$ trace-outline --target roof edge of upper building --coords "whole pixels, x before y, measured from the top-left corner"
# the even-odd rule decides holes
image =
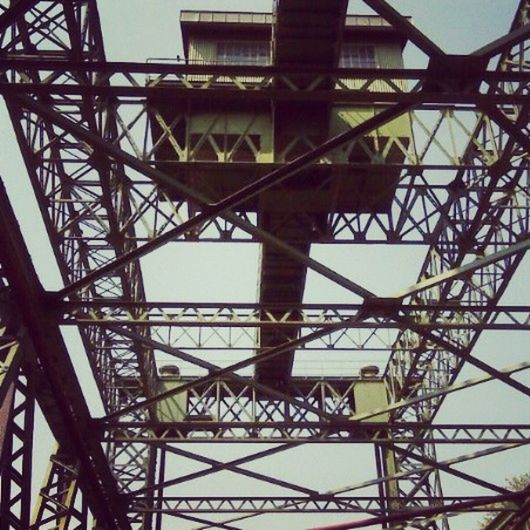
[[[231,11],[209,10],[181,10],[180,15],[180,23],[199,24],[203,23],[206,24],[249,24],[254,25],[267,24],[271,24],[273,20],[273,12]],[[378,15],[356,14],[346,14],[346,26],[379,27],[392,27],[383,17]],[[406,16],[407,20],[412,17]]]

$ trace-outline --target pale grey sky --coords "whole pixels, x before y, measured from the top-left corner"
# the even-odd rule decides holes
[[[142,261],[148,294],[151,299],[175,298],[206,301],[249,301],[256,295],[257,245],[220,246],[195,248],[189,245],[172,245]],[[108,60],[141,61],[154,57],[172,57],[182,54],[178,18],[180,9],[271,11],[273,2],[257,1],[252,2],[200,0],[176,2],[171,0],[103,0],[99,5]],[[403,13],[413,16],[414,23],[449,53],[467,53],[504,34],[508,29],[518,2],[514,0],[402,0],[390,3]],[[414,282],[426,249],[369,247],[314,247],[312,255],[380,294],[388,294]],[[318,447],[303,448],[272,461],[289,478],[298,478],[301,483],[318,487],[321,491],[368,478],[374,470],[362,465],[363,460],[372,458],[368,447]],[[1,110],[3,148],[11,155],[0,160],[0,174],[4,178],[44,285],[53,290],[60,285],[38,218],[25,171],[3,106]],[[519,395],[497,382],[450,396],[441,412],[438,421],[529,421],[528,411]],[[485,332],[476,349],[476,354],[499,368],[529,359],[527,337],[522,333]],[[521,463],[530,461],[530,453],[520,451],[518,459],[507,453],[477,461],[461,468],[500,483],[505,477],[523,471]],[[274,528],[302,529],[317,523],[334,523],[340,519],[334,515],[325,517],[286,518],[272,526],[269,517],[255,519],[244,528],[259,530]],[[306,300],[350,302],[349,294],[309,273]],[[527,303],[530,298],[529,263],[526,259],[503,299],[504,303]],[[181,285],[175,286],[175,291],[168,287],[167,277],[158,275],[159,263],[174,262],[171,270],[174,278],[208,277],[209,281],[186,281],[188,289]],[[67,340],[76,363],[81,367],[83,356],[73,331],[67,331]],[[406,48],[406,66],[413,67],[425,65],[422,53]],[[467,493],[460,481],[444,476],[447,494]],[[473,451],[473,447],[440,447],[440,458]],[[472,530],[476,515],[454,521],[453,530]],[[205,446],[204,450],[222,459],[234,454],[234,448],[212,449]],[[223,483],[222,487],[252,490],[256,484],[236,479],[240,482]],[[92,386],[86,365],[79,371],[87,394]],[[350,13],[367,13],[360,0],[350,2]],[[272,473],[267,460],[249,467]],[[214,251],[218,268],[212,272],[207,261]],[[477,370],[467,367],[462,374],[463,378],[479,375]],[[204,481],[193,486],[195,493],[204,492],[207,486]],[[90,399],[94,413],[98,413],[97,401]],[[170,528],[190,528],[189,523]],[[238,267],[234,267],[234,256],[237,252]],[[388,274],[389,261],[392,265],[392,276]],[[46,464],[44,457],[36,466]],[[356,518],[348,515],[339,520]]]

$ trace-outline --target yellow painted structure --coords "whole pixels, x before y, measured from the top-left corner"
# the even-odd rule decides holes
[[[156,404],[156,416],[159,422],[163,423],[174,422],[181,422],[187,420],[187,393],[185,391],[158,401]],[[180,376],[170,373],[161,373],[156,386],[156,395],[161,394],[178,388],[182,383]]]
[[[353,386],[355,414],[370,412],[379,409],[385,409],[388,405],[388,397],[384,381],[380,379],[361,379]],[[389,413],[382,413],[364,420],[366,422],[387,422],[389,419]]]
[[[365,91],[384,92],[403,90],[404,82],[378,79],[377,70],[402,67],[403,36],[378,16],[346,16],[346,0],[329,0],[315,12],[304,3],[281,4],[273,16],[260,13],[182,12],[181,24],[185,56],[190,65],[214,65],[179,80],[180,87],[188,85],[195,88],[176,100],[150,101],[150,109],[157,109],[151,121],[158,167],[215,202],[231,195],[279,166],[310,152],[327,140],[359,125],[384,109],[386,105],[362,104]],[[409,115],[403,115],[363,136],[341,146],[279,185],[270,188],[238,205],[236,210],[256,213],[258,227],[272,234],[309,257],[311,243],[325,240],[332,215],[369,212],[386,212],[390,207],[412,136]],[[269,245],[263,245],[260,261],[259,303],[265,307],[281,303],[296,306],[302,302],[307,267]],[[256,365],[256,379],[279,388],[288,383],[295,351]],[[299,329],[293,327],[288,331],[270,328],[260,330],[258,352],[296,338]],[[379,387],[369,381],[366,396],[357,399],[361,407],[383,402]],[[266,67],[254,77],[237,70],[238,65]],[[339,65],[355,68],[355,77],[340,78]],[[167,198],[179,201],[186,198],[173,191]],[[189,212],[196,212],[197,206],[189,201]],[[217,93],[215,100],[208,97],[208,91]],[[240,97],[245,91],[258,97]],[[179,405],[167,402],[167,410]],[[335,92],[336,98],[330,101],[329,92]],[[267,62],[277,73],[267,70]]]
[[[172,103],[173,115],[166,118],[166,123],[171,122],[176,109],[182,111],[185,122],[185,132],[178,159],[183,162],[214,162],[229,163],[246,162],[264,164],[288,162],[327,138],[343,132],[373,116],[377,109],[364,105],[332,105],[327,111],[327,124],[314,115],[312,107],[305,114],[302,108],[298,119],[278,124],[274,105],[260,104],[256,106],[248,105],[243,109],[226,108],[225,104],[195,106],[179,101]],[[181,16],[186,59],[189,64],[217,64],[219,43],[262,43],[269,47],[272,61],[272,44],[270,31],[272,15],[264,13],[233,13],[184,11]],[[405,115],[367,135],[363,141],[345,146],[322,159],[321,163],[345,164],[359,162],[365,163],[402,162],[411,138],[411,126],[409,116]],[[374,49],[377,68],[403,68],[402,50],[403,41],[380,17],[348,15],[346,19],[346,30],[343,39],[343,47],[353,43]],[[401,80],[388,81],[362,78],[339,79],[335,86],[336,90],[388,92],[403,89],[406,83]],[[217,76],[213,81],[215,88],[222,90],[224,85],[232,89],[239,85],[247,90],[253,86],[265,91],[273,87],[261,77]],[[213,77],[201,74],[190,74],[189,81],[211,83]]]

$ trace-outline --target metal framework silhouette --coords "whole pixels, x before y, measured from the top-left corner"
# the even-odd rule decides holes
[[[516,376],[530,367],[530,363],[498,369],[481,358],[474,348],[484,330],[529,331],[530,306],[503,306],[500,300],[530,244],[529,97],[529,1],[521,1],[508,34],[470,55],[448,55],[384,0],[363,1],[429,58],[427,69],[365,69],[298,70],[287,67],[108,62],[95,0],[0,0],[0,87],[64,284],[57,293],[43,290],[4,188],[0,195],[0,366],[1,484],[0,529],[88,529],[93,522],[103,530],[161,530],[185,522],[196,528],[242,528],[266,514],[350,513],[353,523],[339,523],[332,528],[415,528],[447,530],[462,512],[498,510],[488,530],[526,529],[530,515],[530,491],[515,492],[457,467],[476,458],[521,448],[530,438],[530,424],[439,424],[435,418],[447,395],[495,380],[528,398],[530,389]],[[353,162],[361,169],[399,168],[399,181],[386,212],[332,213],[314,236],[316,242],[344,244],[424,245],[427,251],[415,285],[384,299],[302,252],[296,245],[259,225],[254,215],[237,207],[273,187],[280,189],[303,169],[325,161],[327,153],[361,144],[363,136],[404,115],[412,121],[413,141],[400,147],[402,160],[385,160],[389,153],[373,147],[369,163]],[[156,159],[163,145],[171,145],[175,159],[186,149],[176,131],[178,116],[170,123],[158,102],[176,98],[185,101],[280,102],[325,100],[330,103],[370,104],[379,109],[372,118],[278,166],[238,191],[216,200],[167,171]],[[350,304],[176,303],[151,301],[145,295],[139,259],[177,241],[244,241],[264,243],[350,292],[355,303]],[[389,354],[383,377],[389,396],[389,406],[359,413],[351,407],[356,377],[294,377],[283,387],[240,373],[243,369],[287,355],[298,348],[357,352],[381,349]],[[327,492],[285,479],[280,468],[264,474],[245,465],[297,448],[304,444],[372,444],[376,463],[372,480]],[[281,490],[281,494],[180,494],[177,486],[227,471]],[[93,418],[59,327],[78,328],[105,411],[104,417]],[[41,409],[57,442],[43,485],[32,507],[32,459],[37,458],[33,429],[36,406]],[[180,385],[160,394],[155,351],[200,368],[202,376],[183,377]],[[155,413],[160,402],[177,395],[186,396],[188,416],[178,421],[160,422]],[[204,443],[242,447],[242,443],[257,444],[229,462],[202,454]],[[214,365],[201,354],[210,348],[221,351],[256,350],[251,356],[232,364]],[[469,495],[456,497],[443,494],[441,473],[464,480]],[[435,454],[439,444],[473,445],[459,457],[443,460]],[[259,349],[257,330],[273,329],[286,340],[271,347]],[[171,459],[188,459],[203,466],[187,475],[176,473]],[[463,382],[456,379],[467,363],[484,375]],[[153,122],[161,131],[158,141],[152,137]],[[276,10],[290,2],[279,0]]]

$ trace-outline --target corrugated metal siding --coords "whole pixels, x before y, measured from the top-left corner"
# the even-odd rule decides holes
[[[402,53],[400,48],[398,45],[386,44],[377,44],[376,47],[376,53],[378,62],[382,68],[399,68],[403,67]]]
[[[381,155],[389,161],[394,163],[403,161],[405,157],[403,151],[407,149],[412,135],[410,116],[406,114],[379,128],[364,137],[353,150],[351,144],[343,149],[337,150],[334,154],[336,162],[347,162],[349,154],[356,150],[362,154],[367,151],[371,153]],[[374,109],[367,107],[343,107],[334,107],[330,121],[330,133],[332,137],[365,121],[374,115]],[[363,41],[362,45],[372,45],[375,49],[377,64],[382,69],[403,67],[402,51],[398,44]],[[348,79],[341,81],[351,90],[367,90],[377,92],[395,92],[396,88],[389,85],[387,81],[377,79],[371,82],[366,79]],[[407,80],[392,80],[398,90],[407,90]]]
[[[400,46],[395,44],[380,44],[376,46],[376,54],[378,63],[382,69],[389,68],[403,68],[404,64],[403,63],[402,52]],[[378,81],[380,84],[376,90],[381,92],[388,91],[394,91],[394,89],[389,87],[386,82]],[[394,80],[393,82],[398,86],[400,90],[406,90],[406,80]]]
[[[191,64],[215,64],[217,52],[215,41],[210,41],[191,39],[190,38],[188,54],[188,62]],[[206,75],[189,75],[187,80],[194,82],[199,82],[203,83],[209,80],[210,76]]]
[[[216,42],[214,41],[190,39],[189,50],[189,55],[188,59],[191,64],[215,64],[217,56],[217,49]]]
[[[260,136],[260,147],[256,162],[273,162],[273,129],[270,114],[235,113],[228,114],[218,113],[195,113],[189,118],[186,150],[187,160],[200,160],[199,152],[191,139],[206,134],[215,135],[220,150],[217,154],[218,161],[226,161],[228,156],[226,145],[230,144],[229,137],[243,134]],[[373,116],[374,109],[367,107],[335,107],[330,114],[330,132],[331,136],[341,133]],[[411,136],[410,119],[406,114],[366,136],[372,149],[377,142],[377,138],[399,138],[402,143],[407,144]],[[217,59],[217,40],[190,39],[188,61],[197,64],[215,64]],[[381,68],[399,68],[403,66],[402,54],[399,45],[363,42],[362,45],[371,45],[375,47],[377,62]],[[373,81],[369,88],[365,88],[367,81],[360,79],[350,79],[342,81],[350,89],[386,92],[393,91],[386,82],[378,80]],[[333,157],[335,162],[347,162],[347,156],[344,150],[337,150]],[[205,75],[190,76],[191,81],[206,82],[210,77]],[[242,78],[241,81],[246,83],[261,80],[256,78]],[[400,88],[405,88],[406,81],[394,81]],[[219,83],[230,81],[226,78],[220,78],[215,81]]]

